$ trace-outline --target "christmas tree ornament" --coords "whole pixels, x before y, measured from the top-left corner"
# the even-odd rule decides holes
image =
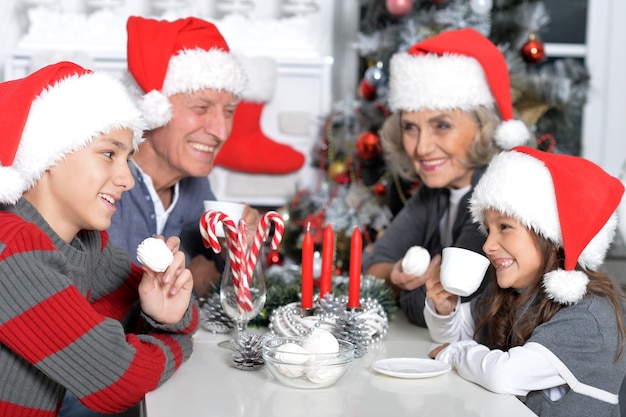
[[[282,253],[281,253],[277,250],[269,250],[266,254],[266,258],[265,262],[267,266],[282,265],[284,261]]]
[[[302,153],[288,145],[277,142],[265,135],[261,126],[261,117],[266,103],[270,101],[274,92],[277,72],[275,59],[267,57],[250,57],[238,56],[247,72],[249,80],[248,87],[237,106],[234,117],[232,132],[215,158],[215,165],[234,171],[249,173],[270,174],[286,174],[299,170],[305,162],[305,158]]]
[[[370,101],[375,99],[377,90],[376,86],[375,86],[371,84],[364,78],[360,81],[359,86],[359,92],[361,97],[366,100]]]
[[[382,147],[380,137],[374,132],[367,131],[360,134],[357,138],[356,145],[356,149],[358,157],[365,160],[370,160],[379,157],[382,153]]]
[[[387,190],[386,185],[382,183],[377,183],[379,184],[374,185],[373,190],[374,194],[379,197],[381,197],[385,195]]]
[[[523,59],[527,62],[533,64],[537,64],[541,62],[545,59],[545,55],[544,46],[542,42],[538,40],[534,34],[530,34],[529,39],[522,47],[521,52]]]
[[[379,86],[386,81],[386,75],[381,67],[383,66],[382,62],[378,62],[374,65],[369,66],[367,70],[365,71],[363,79],[367,81],[371,86],[375,87]]]
[[[336,181],[337,177],[342,174],[347,174],[348,170],[348,165],[346,161],[342,160],[336,160],[331,162],[327,170],[328,178],[332,181]]]
[[[260,369],[265,365],[262,355],[262,345],[265,337],[256,334],[248,333],[244,333],[241,337],[237,339],[235,344],[233,345],[231,355],[233,366],[238,369],[247,371]]]
[[[555,147],[556,147],[556,141],[555,137],[551,134],[550,133],[546,133],[536,140],[537,146],[537,148],[546,152],[553,152]]]
[[[215,292],[208,297],[202,306],[199,311],[200,325],[206,330],[212,333],[219,334],[227,334],[234,328],[235,324],[234,322],[225,312],[220,301],[219,293]]]
[[[413,6],[413,0],[386,0],[386,7],[389,12],[390,13],[396,16],[403,16],[407,14],[412,10]]]
[[[483,16],[488,14],[491,12],[493,5],[493,0],[470,0],[470,7],[473,13]]]

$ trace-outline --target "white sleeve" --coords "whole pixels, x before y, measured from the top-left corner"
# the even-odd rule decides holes
[[[539,353],[523,346],[514,347],[507,352],[499,350],[492,350],[471,340],[465,340],[450,344],[437,355],[436,359],[446,362],[453,366],[462,377],[478,384],[493,392],[499,393],[526,396],[528,392],[547,389],[560,386],[566,383],[554,366]]]
[[[454,342],[467,339],[472,339],[475,325],[470,310],[470,303],[461,303],[458,296],[457,305],[453,312],[445,316],[437,314],[432,300],[426,299],[424,310],[424,317],[432,340],[439,343]]]

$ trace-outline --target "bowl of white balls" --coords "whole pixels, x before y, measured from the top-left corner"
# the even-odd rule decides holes
[[[348,341],[338,340],[330,332],[320,329],[316,329],[308,335],[300,338],[282,337],[277,336],[267,338],[263,344],[262,353],[266,368],[272,376],[282,384],[289,387],[305,389],[314,389],[325,388],[333,385],[345,374],[354,358],[354,345]]]

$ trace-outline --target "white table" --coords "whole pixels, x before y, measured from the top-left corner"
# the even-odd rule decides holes
[[[264,369],[257,371],[241,371],[230,367],[230,350],[217,347],[217,342],[226,339],[228,335],[214,335],[201,329],[194,337],[194,354],[163,386],[145,396],[143,417],[170,417],[174,416],[197,417],[335,417],[438,416],[522,417],[535,415],[514,396],[493,393],[460,377],[454,370],[441,376],[421,379],[401,379],[378,374],[369,367],[376,360],[389,357],[425,357],[436,344],[430,341],[427,330],[411,325],[400,312],[396,312],[388,333],[382,341],[370,347],[366,355],[355,359],[350,369],[336,385],[325,389],[313,390],[300,390],[282,386]]]

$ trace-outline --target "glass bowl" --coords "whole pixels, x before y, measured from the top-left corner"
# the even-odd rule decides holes
[[[345,374],[354,358],[354,344],[343,340],[338,340],[339,351],[335,353],[309,353],[301,350],[293,345],[301,346],[304,339],[300,338],[270,337],[264,342],[262,348],[262,354],[267,370],[282,384],[289,387],[305,389],[317,389],[332,386]]]

